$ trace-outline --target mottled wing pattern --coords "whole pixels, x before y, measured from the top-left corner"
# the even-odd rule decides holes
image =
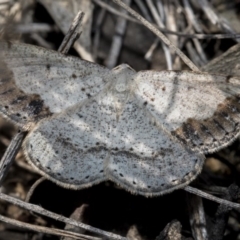
[[[27,137],[24,143],[24,148],[26,157],[40,173],[55,182],[64,187],[76,189],[80,189],[102,181],[107,178],[105,173],[106,161],[109,157],[111,140],[111,132],[116,120],[116,112],[112,105],[114,100],[105,90],[102,98],[96,97],[87,100],[80,104],[66,110],[59,114],[55,114],[52,118],[42,120]]]
[[[99,65],[81,60],[78,58],[65,56],[57,52],[30,45],[0,42],[0,100],[0,112],[18,125],[23,126],[30,122],[35,122],[53,113],[59,112],[99,92],[104,87],[109,70]]]
[[[231,142],[239,135],[240,107],[239,99],[240,87],[240,79],[204,73],[164,71],[160,72],[148,71],[144,71],[137,74],[136,79],[137,85],[135,93],[138,100],[151,112],[167,131],[172,133],[175,136],[186,146],[194,150],[206,153],[213,152],[227,145]]]
[[[182,144],[168,132],[163,129],[160,122],[148,111],[145,105],[141,105],[134,95],[126,104],[124,109],[117,123],[112,132],[112,140],[111,147],[112,151],[107,164],[107,176],[115,182],[131,192],[147,196],[151,196],[162,195],[185,186],[189,184],[201,171],[204,160],[203,155],[192,151]]]
[[[65,187],[77,189],[83,188],[107,179],[112,180],[129,191],[147,196],[160,195],[184,186],[194,179],[201,170],[204,159],[203,155],[193,152],[184,146],[170,134],[162,129],[161,125],[144,106],[140,105],[137,99],[131,94],[126,94],[124,98],[114,92],[114,85],[119,89],[119,86],[113,82],[112,86],[108,87],[97,96],[59,114],[55,115],[51,118],[47,120],[42,120],[28,136],[24,144],[26,156],[41,173],[52,180]],[[122,108],[116,107],[120,98],[126,101]],[[118,113],[119,109],[121,109],[121,114]],[[178,166],[177,169],[173,166]]]

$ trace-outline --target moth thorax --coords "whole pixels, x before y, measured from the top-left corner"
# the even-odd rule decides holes
[[[127,91],[126,90],[126,84],[122,82],[117,82],[117,84],[115,86],[116,91],[120,93],[123,92]]]

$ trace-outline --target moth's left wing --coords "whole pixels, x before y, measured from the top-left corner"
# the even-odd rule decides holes
[[[96,94],[103,89],[107,80],[107,76],[110,71],[106,68],[94,63],[88,62],[75,57],[66,56],[60,53],[31,45],[16,43],[0,42],[0,113],[7,117],[19,126],[23,126],[29,123],[38,121],[38,120],[47,116],[52,113],[57,113],[91,96]]]

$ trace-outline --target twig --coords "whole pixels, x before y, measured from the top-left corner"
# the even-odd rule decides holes
[[[1,0],[0,3],[0,5],[9,5],[11,2],[12,1],[6,0]]]
[[[179,221],[174,220],[172,221],[166,225],[166,226],[156,238],[155,240],[184,240],[185,238],[181,235],[181,231],[182,227]]]
[[[117,62],[120,52],[122,45],[123,37],[126,30],[127,20],[121,17],[118,17],[117,22],[115,26],[115,34],[114,34],[110,50],[108,57],[105,63],[108,68],[111,69],[116,66]],[[127,5],[129,5],[131,4],[131,0],[124,0]],[[122,12],[127,12],[123,9],[119,10]]]
[[[150,22],[152,22],[152,19],[147,10],[147,9],[144,4],[142,0],[134,0],[136,4],[139,8],[145,18]]]
[[[194,30],[195,28],[195,31],[202,33],[202,29],[198,23],[195,17],[195,15],[188,0],[183,0],[184,7],[186,14],[186,18],[189,26],[193,25],[194,28],[194,29],[189,30],[191,31],[189,32],[194,34]],[[199,55],[199,61],[201,58],[200,65],[200,66],[204,65],[207,63],[207,59],[205,54],[200,43],[199,43],[198,39],[194,39],[193,42],[195,46],[196,50]]]
[[[81,207],[76,208],[72,214],[71,214],[70,218],[75,220],[78,221],[82,222],[87,223],[85,219],[86,219],[85,215],[89,207],[90,206],[86,204],[82,204]],[[77,233],[84,234],[85,232],[85,230],[79,228],[74,226],[68,225],[66,225],[64,229],[70,231],[76,232]],[[61,240],[72,240],[72,238],[66,237],[62,237]]]
[[[23,222],[16,220],[0,215],[0,221],[2,221],[8,224],[11,224],[18,227],[30,230],[31,231],[39,232],[54,235],[61,236],[70,237],[73,239],[77,239],[94,240],[100,240],[100,238],[90,236],[79,233],[72,232],[70,231],[50,228],[42,226],[39,226]]]
[[[198,1],[194,1],[194,2],[198,3],[199,7],[203,10],[209,20],[212,24],[217,25],[217,24],[226,32],[235,33],[235,32],[227,22],[220,18],[219,17],[214,10],[208,1],[204,0],[200,0]],[[235,40],[238,42],[240,42],[240,40],[238,39]],[[193,2],[193,0],[191,1]]]
[[[200,66],[204,65],[203,64],[202,60],[201,59],[196,52],[196,50],[195,50],[191,41],[188,41],[185,45],[188,53],[194,63]]]
[[[12,164],[14,159],[18,152],[24,139],[26,135],[26,133],[25,131],[21,131],[15,135],[7,149],[4,154],[1,160],[0,165],[0,187],[9,169]]]
[[[151,61],[153,53],[157,47],[160,41],[159,38],[156,38],[152,44],[149,49],[146,53],[144,57],[147,61]],[[140,0],[135,0],[136,3],[139,7],[143,16],[149,21],[149,20],[152,21],[150,15],[148,13],[146,8],[141,0],[139,1]]]
[[[164,9],[162,16],[163,14],[162,19],[164,15],[165,17],[166,15],[165,20],[165,24],[167,28],[173,31],[175,31],[177,30],[176,19],[176,15],[173,4],[170,2],[167,4],[163,5],[163,11]],[[179,48],[179,40],[177,36],[171,35],[167,35],[167,36],[172,43],[177,47]],[[177,54],[170,52],[171,56],[171,64],[172,66],[170,70],[172,70],[174,68],[173,65],[174,57],[175,59],[176,55]]]
[[[66,54],[77,39],[79,36],[79,32],[78,30],[80,26],[80,24],[84,15],[84,13],[80,11],[79,11],[73,21],[71,25],[69,30],[65,36],[58,50],[60,52],[64,54]]]
[[[159,14],[158,13],[152,1],[153,0],[146,0],[146,2],[150,10],[155,21],[159,27],[164,28],[164,25]]]
[[[135,11],[130,8],[120,0],[111,0],[114,2],[119,5],[125,9],[131,14],[135,17],[140,21],[141,21],[143,25],[144,25],[148,28],[162,40],[172,51],[177,53],[181,59],[185,62],[187,66],[194,71],[199,72],[200,72],[199,68],[179,49],[173,45],[165,35],[159,31],[156,27],[141,16]]]
[[[189,38],[208,39],[235,39],[240,38],[240,34],[235,33],[221,34],[187,34],[179,32],[172,31],[166,28],[157,28],[161,31],[167,34],[175,35],[181,37]],[[105,3],[99,0],[93,0],[94,2],[106,10],[114,14],[122,17],[125,18],[130,21],[133,22],[140,24],[142,24],[141,22],[125,14],[120,13],[120,12],[115,9],[111,7]],[[146,19],[148,18],[144,16]]]
[[[45,23],[30,23],[28,24],[14,24],[11,29],[11,25],[10,27],[10,30],[19,33],[24,34],[38,32],[45,32],[56,31],[56,27]]]
[[[122,237],[118,235],[95,228],[88,225],[66,217],[57,214],[47,210],[39,206],[25,202],[16,198],[12,197],[0,192],[0,199],[21,207],[27,210],[40,214],[65,223],[68,224],[79,227],[86,230],[111,239],[123,240],[127,240],[127,238]]]
[[[202,191],[198,189],[194,188],[190,186],[188,186],[183,189],[188,192],[199,196],[207,199],[218,203],[223,204],[232,208],[240,210],[240,204],[236,203],[234,203],[230,201],[223,199],[217,197]]]
[[[158,11],[160,15],[164,20],[165,16],[164,14],[166,13],[164,13],[163,2],[161,0],[157,0],[156,3]]]
[[[160,39],[159,41],[159,38],[156,38],[154,42],[152,44],[147,52],[144,57],[147,61],[150,61],[152,57],[154,51],[157,47],[159,43]]]
[[[122,17],[133,22],[141,24],[139,21],[129,16],[128,15],[117,10],[104,2],[100,0],[93,0],[93,2],[94,2],[103,8],[112,13],[119,16],[120,17]]]
[[[27,193],[27,195],[25,199],[26,202],[30,202],[31,197],[33,194],[37,186],[42,183],[42,182],[46,180],[44,177],[40,177],[39,179],[35,181],[33,185],[32,185],[30,189]]]
[[[164,26],[163,22],[154,5],[152,1],[153,0],[146,0],[146,2],[156,22],[159,27],[164,28]],[[164,53],[166,59],[167,65],[168,70],[172,70],[172,59],[171,54],[169,48],[170,47],[167,47],[161,40],[161,43]]]
[[[210,239],[213,240],[218,240],[223,238],[225,230],[228,223],[229,215],[231,208],[227,206],[220,204],[222,205],[219,205],[213,221],[215,223],[213,227],[211,229]],[[234,200],[238,199],[239,195],[239,188],[237,185],[233,184],[229,186],[228,190],[225,195],[224,198],[228,200]]]
[[[199,0],[198,2],[201,7],[205,13],[209,20],[209,22],[210,20],[212,24],[215,25],[219,22],[218,19],[217,15],[216,14],[210,6],[210,4],[205,0]]]
[[[52,49],[53,48],[53,44],[50,43],[45,40],[40,34],[36,33],[33,33],[30,35],[33,40],[36,41],[36,42],[38,45],[48,49]]]
[[[192,9],[188,0],[183,0],[184,9],[186,14],[186,17],[189,25],[190,23],[193,26],[196,31],[201,33],[202,31],[202,29],[198,23],[196,19]]]
[[[190,224],[192,229],[192,232],[194,239],[203,240],[207,240],[208,238],[208,236],[206,226],[206,222],[204,210],[202,200],[201,198],[195,195],[189,194],[187,194],[187,200],[189,211]]]
[[[98,55],[98,50],[99,46],[101,30],[100,29],[104,19],[106,13],[106,9],[102,8],[99,14],[98,14],[95,28],[95,32],[93,42],[93,57],[96,59]]]

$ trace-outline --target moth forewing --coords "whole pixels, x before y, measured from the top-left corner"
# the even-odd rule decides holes
[[[0,69],[1,73],[0,78],[1,83],[0,88],[1,100],[0,104],[1,112],[16,123],[21,126],[29,122],[36,122],[48,115],[60,112],[69,107],[89,97],[94,95],[104,88],[109,70],[97,64],[82,60],[75,57],[69,57],[57,52],[34,46],[20,43],[12,43],[0,42]]]

